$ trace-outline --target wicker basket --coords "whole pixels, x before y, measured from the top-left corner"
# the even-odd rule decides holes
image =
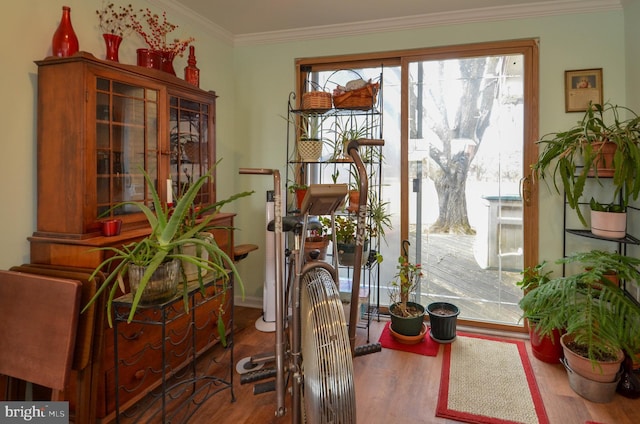
[[[379,83],[368,83],[367,85],[361,88],[349,91],[342,94],[333,96],[333,103],[335,108],[340,109],[371,109],[376,102],[376,98],[379,86]]]
[[[323,142],[318,140],[298,140],[297,147],[298,151],[298,155],[301,161],[306,162],[312,162],[317,161],[321,158]]]
[[[332,101],[331,94],[327,92],[321,91],[311,91],[302,94],[302,103],[301,108],[304,110],[326,110],[331,109],[332,105]]]

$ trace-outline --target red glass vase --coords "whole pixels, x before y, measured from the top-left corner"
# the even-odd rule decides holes
[[[161,70],[175,76],[176,74],[175,70],[173,66],[173,61],[175,57],[175,53],[171,51],[157,51],[161,58],[161,62],[160,69]]]
[[[152,50],[146,49],[140,48],[142,49],[137,49],[137,65],[148,68],[156,69],[160,69],[161,63],[161,58],[157,52]]]
[[[122,41],[122,37],[118,35],[114,34],[102,34],[105,41],[106,47],[106,52],[105,59],[117,62],[119,61],[118,54],[120,44]]]
[[[52,53],[54,56],[63,57],[70,56],[76,53],[79,49],[78,39],[72,27],[70,15],[71,9],[67,6],[62,6],[62,17],[59,25],[52,38]]]
[[[195,49],[194,46],[189,46],[189,51],[188,64],[184,70],[184,79],[189,83],[199,88],[199,70],[196,65]]]

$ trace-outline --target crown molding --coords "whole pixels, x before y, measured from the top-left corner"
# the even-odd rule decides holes
[[[172,14],[178,14],[195,23],[209,35],[229,45],[234,45],[235,42],[233,34],[225,29],[179,2],[168,0],[147,0],[152,4],[157,4],[159,8],[166,11],[170,10]]]
[[[622,10],[622,0],[550,0],[520,5],[480,8],[457,11],[427,14],[398,18],[391,18],[332,25],[317,26],[278,31],[242,34],[235,35],[179,2],[168,0],[147,0],[172,13],[179,14],[192,21],[210,35],[232,46],[245,46],[342,37],[375,33],[462,24],[542,17],[567,14],[592,13],[616,10]]]
[[[233,37],[233,46],[243,46],[318,39],[350,36],[374,33],[451,25],[540,17],[566,14],[591,13],[615,10],[622,10],[621,0],[562,0],[558,1],[546,1],[532,4],[470,9],[462,11],[448,12],[419,15],[409,17],[353,22],[346,24],[329,25],[259,33],[240,34]]]

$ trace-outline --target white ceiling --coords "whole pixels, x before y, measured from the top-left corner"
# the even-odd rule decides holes
[[[503,16],[508,11],[509,15],[534,16],[562,13],[620,8],[622,0],[425,0],[182,0],[169,2],[169,0],[154,0],[167,6],[179,7],[184,6],[184,10],[193,12],[193,15],[216,26],[231,39],[250,35],[288,31],[299,31],[304,28],[311,28],[325,27],[346,29],[355,23],[388,27],[391,20],[397,28],[403,19],[415,26],[418,19],[424,22],[443,21],[452,22],[457,15],[459,21],[480,20]]]

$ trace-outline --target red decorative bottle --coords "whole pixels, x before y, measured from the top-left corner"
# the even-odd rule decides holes
[[[70,56],[76,53],[79,49],[78,39],[73,29],[70,16],[71,9],[67,6],[62,6],[62,17],[59,25],[52,38],[52,52],[54,56],[63,57]]]
[[[196,66],[196,58],[194,53],[195,49],[194,46],[189,46],[189,51],[188,64],[184,70],[184,79],[189,83],[199,88],[199,70]]]

